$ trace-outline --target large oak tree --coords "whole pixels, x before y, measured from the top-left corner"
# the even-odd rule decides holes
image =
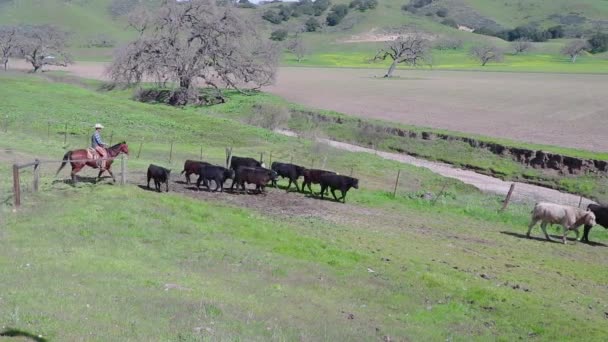
[[[255,25],[250,24],[231,4],[219,5],[213,0],[192,0],[187,2],[166,1],[156,12],[152,13],[145,10],[136,10],[130,17],[131,25],[141,34],[137,39],[118,51],[108,71],[110,76],[115,82],[133,84],[146,80],[162,78],[176,84],[178,88],[173,93],[172,103],[180,105],[196,102],[198,98],[197,85],[215,87],[221,95],[221,89],[228,87],[236,89],[256,88],[273,83],[278,61],[278,49],[256,32]]]

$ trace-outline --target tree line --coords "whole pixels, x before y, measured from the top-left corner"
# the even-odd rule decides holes
[[[72,57],[67,51],[69,37],[69,33],[53,25],[19,25],[17,26],[0,26],[0,62],[6,71],[8,66],[9,58],[21,58],[31,64],[34,72],[40,71],[43,66],[47,65],[66,66],[72,62]]]

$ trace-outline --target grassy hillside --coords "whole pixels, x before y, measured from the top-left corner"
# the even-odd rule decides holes
[[[460,31],[441,24],[448,17],[458,23],[474,27],[487,26],[504,29],[511,29],[519,25],[536,24],[543,28],[562,24],[567,30],[585,32],[597,27],[607,27],[608,3],[602,0],[566,1],[537,0],[514,2],[494,0],[436,0],[414,12],[401,10],[408,0],[382,0],[376,9],[360,12],[353,9],[340,24],[334,27],[323,27],[320,32],[304,34],[310,53],[299,65],[291,55],[285,55],[284,63],[294,65],[345,67],[377,67],[367,63],[381,44],[374,41],[382,38],[385,31],[413,25],[437,38],[450,37],[462,40],[465,44],[462,48],[452,51],[435,51],[434,62],[436,68],[473,70],[485,70],[468,57],[468,48],[476,42],[489,41],[508,49],[508,43],[495,38]],[[119,44],[134,36],[126,27],[123,16],[112,16],[109,10],[112,0],[50,0],[46,1],[30,0],[5,0],[0,3],[0,24],[33,23],[54,23],[74,32],[72,49],[78,60],[110,60],[112,49],[81,47],[93,37],[103,34],[112,38]],[[557,55],[565,42],[559,40],[536,44],[534,51],[526,56],[508,56],[504,63],[488,67],[494,70],[517,71],[568,72],[606,72],[606,56],[584,56],[578,65],[570,65],[565,57]],[[244,13],[253,17],[264,26],[267,33],[282,28],[293,30],[304,23],[310,16],[301,16],[275,26],[261,19],[263,11],[278,8],[276,3],[253,9],[242,9]],[[440,9],[447,9],[446,17],[440,17],[435,13]],[[349,4],[349,0],[333,0],[333,4]],[[321,23],[325,22],[327,11],[317,18]],[[148,0],[148,4],[154,7],[158,1]]]
[[[114,140],[146,138],[141,158],[136,157],[137,144],[132,141],[129,165],[129,186],[79,184],[75,189],[54,179],[55,165],[42,167],[43,183],[39,195],[25,193],[23,209],[13,214],[6,203],[0,204],[0,287],[4,289],[0,307],[1,333],[27,333],[51,340],[247,340],[268,341],[299,340],[514,340],[521,339],[602,341],[607,333],[605,323],[606,297],[605,250],[608,232],[595,227],[591,239],[601,242],[594,247],[579,243],[567,245],[523,239],[530,208],[528,204],[513,204],[505,213],[498,213],[502,199],[484,195],[465,185],[435,175],[426,170],[386,161],[372,155],[330,151],[330,167],[345,173],[355,163],[354,173],[362,179],[361,189],[351,192],[346,205],[315,200],[277,190],[265,196],[214,195],[189,191],[174,193],[182,184],[172,183],[172,194],[157,194],[141,189],[143,169],[152,162],[177,168],[182,160],[198,156],[200,145],[209,160],[221,161],[223,147],[232,143],[240,154],[253,155],[262,151],[293,153],[301,161],[310,155],[311,143],[303,139],[287,138],[239,122],[247,109],[244,101],[275,101],[263,95],[247,98],[231,97],[232,101],[220,107],[179,109],[132,102],[127,91],[99,92],[89,82],[67,84],[47,78],[18,75],[1,76],[0,89],[7,96],[0,106],[2,116],[9,115],[0,132],[0,174],[9,175],[9,160],[58,159],[66,149],[86,145],[92,122],[101,121],[106,125],[105,138],[113,132]],[[421,191],[437,192],[446,184],[445,194],[435,203],[419,198]],[[395,199],[386,188],[400,167],[402,180]],[[555,284],[567,284],[573,294],[555,295]],[[167,163],[168,142],[175,139],[174,163]],[[63,145],[63,122],[70,121],[67,146]],[[234,120],[210,116],[216,110],[233,115]],[[2,191],[9,177],[0,177]]]

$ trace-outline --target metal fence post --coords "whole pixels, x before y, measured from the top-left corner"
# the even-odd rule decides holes
[[[20,207],[21,203],[21,199],[19,173],[19,168],[17,164],[13,164],[13,183],[14,203],[15,209]]]
[[[33,190],[34,192],[38,192],[39,188],[39,171],[40,161],[37,159],[35,159],[34,169],[33,174]]]
[[[120,183],[121,185],[125,185],[126,183],[126,160],[124,156],[125,155],[121,155],[121,174]]]

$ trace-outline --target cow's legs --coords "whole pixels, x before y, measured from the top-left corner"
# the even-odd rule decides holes
[[[346,203],[345,202],[346,191],[340,190],[342,195],[342,199],[341,197],[342,203]]]
[[[286,191],[289,191],[289,189],[292,183],[292,179],[290,178],[289,177],[289,182],[287,188],[286,186]],[[296,187],[297,189],[297,186]]]
[[[294,184],[296,188],[296,191],[300,192],[298,191],[300,191],[298,185],[297,180],[298,179],[294,180]]]
[[[528,232],[527,230],[526,237],[529,238],[530,238],[530,234],[532,229],[536,224],[538,221],[538,220],[533,218],[530,224],[529,225]]]
[[[104,171],[105,170],[101,169],[100,170],[98,174],[98,176],[95,182],[99,182],[97,181],[101,180],[101,177]]]
[[[547,225],[547,224],[548,223],[544,222],[542,223],[541,224],[541,228],[547,240],[552,241],[552,240],[548,234],[546,229]]]
[[[567,244],[566,238],[568,233],[569,233],[569,228],[567,226],[563,225],[562,228],[563,226],[563,233],[562,240],[564,244]]]
[[[340,202],[340,201],[337,197],[335,193],[335,189],[331,188],[331,193],[336,201]]]
[[[169,192],[169,179],[166,179],[166,192]]]
[[[590,231],[592,227],[592,226],[585,225],[584,227],[583,236],[581,240],[581,241],[585,242],[589,242],[588,236]]]
[[[150,189],[150,182],[151,178],[148,174],[147,179],[147,188]]]
[[[187,185],[190,185],[191,183],[190,177],[191,173],[190,172],[186,172],[186,176],[185,174]]]

